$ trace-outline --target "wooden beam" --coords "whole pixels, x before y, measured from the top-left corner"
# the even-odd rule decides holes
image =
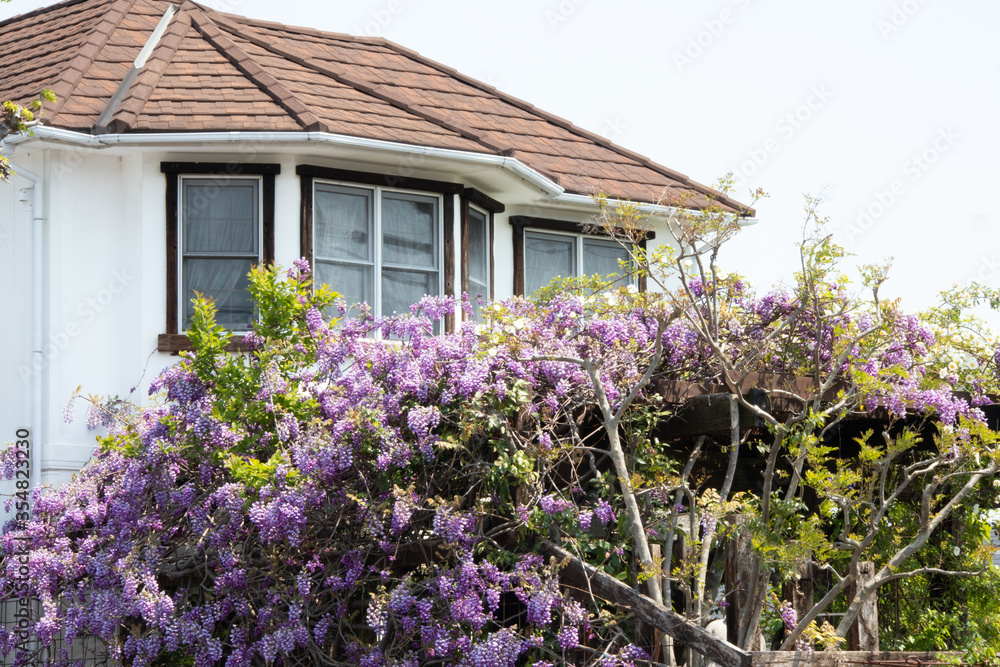
[[[776,391],[785,392],[780,396],[769,397],[770,409],[772,413],[800,411],[804,403],[793,396],[810,399],[816,391],[815,381],[811,378],[784,374],[762,373],[749,373],[737,384],[740,392],[745,395],[750,394],[753,389],[761,390],[769,394]],[[716,383],[695,383],[658,378],[652,381],[656,389],[668,403],[682,404],[692,397],[731,392],[725,385]],[[823,400],[827,401],[835,398],[838,391],[846,387],[840,380],[823,395]]]
[[[743,627],[743,623],[749,619],[750,610],[755,600],[755,596],[761,582],[767,579],[767,573],[759,573],[757,583],[752,580],[754,562],[759,558],[754,553],[752,541],[753,535],[747,525],[749,518],[744,515],[735,515],[733,519],[733,529],[726,541],[726,566],[724,579],[729,606],[726,611],[727,634],[731,644],[739,646],[739,636],[749,634],[749,628]],[[746,644],[751,648],[760,648],[763,641],[762,631],[759,624],[753,629],[754,634]]]
[[[877,607],[877,595],[873,594],[863,604],[857,620],[851,627],[848,634],[849,650],[866,651],[877,651],[879,647],[878,612]],[[875,577],[876,571],[874,563],[867,561],[857,563],[857,574],[854,583],[849,587],[848,600],[853,600],[858,591],[866,584]]]
[[[814,607],[814,568],[812,562],[804,562],[797,566],[798,577],[783,584],[782,599],[791,603],[796,612],[798,620],[802,618]]]
[[[697,624],[642,595],[624,583],[584,562],[552,542],[542,541],[540,545],[541,552],[565,563],[559,574],[572,585],[583,590],[588,590],[618,607],[631,610],[639,621],[656,628],[672,637],[678,642],[725,667],[751,667],[751,655],[726,641],[716,637]]]
[[[817,651],[811,652],[775,651],[773,652],[752,652],[752,667],[841,667],[846,664],[870,664],[875,666],[881,663],[899,666],[906,664],[947,664],[939,662],[953,657],[958,662],[964,657],[964,653],[958,652],[881,652],[859,651]]]
[[[175,353],[183,351],[192,351],[195,349],[192,343],[186,334],[158,334],[157,351]],[[243,344],[244,335],[232,335],[225,349],[229,352],[244,352],[248,351],[247,346]]]

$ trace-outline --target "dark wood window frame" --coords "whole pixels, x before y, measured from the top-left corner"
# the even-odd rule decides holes
[[[513,229],[514,283],[514,295],[519,296],[525,296],[524,233],[526,228],[530,230],[566,232],[585,236],[610,238],[609,234],[599,226],[591,224],[529,216],[511,216],[509,221]],[[646,242],[655,238],[655,232],[649,230],[638,244],[642,250],[646,250]],[[637,288],[641,291],[647,291],[647,281],[645,276],[639,276]]]
[[[166,333],[159,335],[157,349],[162,352],[176,352],[193,349],[188,336],[180,332],[178,280],[179,274],[179,212],[178,208],[180,176],[201,176],[220,179],[237,176],[260,176],[262,200],[261,221],[262,225],[261,262],[265,265],[274,264],[275,176],[280,173],[280,164],[172,162],[161,162],[161,171],[166,177],[166,294],[167,301],[166,318]],[[241,350],[243,336],[234,335],[227,347],[231,352]]]
[[[487,211],[489,216],[490,292],[494,291],[493,246],[493,215],[505,211],[504,205],[479,191],[456,183],[384,174],[329,168],[310,165],[298,165],[296,172],[300,178],[300,252],[312,265],[314,260],[313,235],[313,203],[314,183],[317,179],[438,194],[442,195],[443,243],[443,288],[446,295],[455,295],[455,252],[460,252],[461,279],[462,291],[468,291],[468,208],[470,202]],[[460,196],[460,247],[457,249],[453,222],[455,217],[454,200],[455,195]],[[455,321],[453,315],[446,318],[445,327],[448,332],[454,330]]]

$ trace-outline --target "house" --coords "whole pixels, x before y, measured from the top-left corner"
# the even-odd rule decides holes
[[[0,441],[24,440],[31,453],[31,484],[61,482],[89,458],[94,443],[82,420],[64,424],[63,407],[78,385],[96,394],[144,397],[143,387],[189,345],[184,333],[191,316],[189,300],[196,290],[216,299],[220,321],[238,334],[252,317],[244,287],[249,266],[270,261],[286,266],[301,255],[313,262],[317,278],[330,283],[351,301],[367,301],[378,314],[403,310],[424,294],[508,296],[529,292],[554,276],[615,270],[622,250],[584,224],[595,214],[594,193],[636,202],[654,216],[671,212],[665,201],[696,209],[715,204],[744,218],[754,211],[678,173],[393,43],[280,25],[212,11],[187,0],[71,0],[0,23],[0,98],[26,102],[48,87],[58,96],[32,136],[8,137],[3,148],[19,175],[0,190]],[[662,224],[649,244],[670,243],[669,230]]]

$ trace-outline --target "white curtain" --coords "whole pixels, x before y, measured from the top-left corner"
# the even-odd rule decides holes
[[[197,292],[213,299],[217,309],[217,322],[224,327],[244,332],[255,317],[249,293],[247,274],[260,257],[259,224],[259,181],[252,179],[184,179],[182,216],[183,262],[182,266],[184,309],[183,328],[188,329],[193,313],[191,302]]]
[[[318,183],[316,187],[314,218],[314,253],[318,281],[338,291],[349,304],[365,302],[381,310],[381,314],[404,313],[425,294],[440,294],[439,244],[438,233],[439,219],[437,198],[403,193],[383,192],[381,199],[381,265],[376,265],[375,238],[375,190]],[[381,281],[381,304],[376,304],[375,283],[377,271]]]
[[[550,234],[526,233],[524,242],[525,284],[526,294],[530,294],[549,283],[555,276],[572,277],[576,275],[576,256],[575,237]]]
[[[469,274],[469,296],[473,312],[473,316],[476,321],[482,321],[478,300],[479,296],[485,301],[489,299],[489,240],[488,217],[475,209],[469,209],[469,242],[468,252]]]
[[[314,227],[314,259],[317,283],[327,285],[341,294],[348,304],[363,303],[374,304],[374,253],[373,240],[374,218],[374,194],[372,190],[317,184],[315,196]]]
[[[629,261],[629,254],[617,241],[594,239],[584,239],[583,252],[583,274],[610,275],[608,274],[621,275],[623,271],[620,261]]]

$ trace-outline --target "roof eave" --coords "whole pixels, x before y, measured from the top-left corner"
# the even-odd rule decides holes
[[[485,166],[494,166],[508,171],[540,190],[549,198],[555,198],[564,194],[566,190],[549,178],[513,157],[363,138],[326,132],[258,132],[236,131],[163,133],[93,134],[49,126],[38,126],[31,134],[5,138],[2,146],[13,150],[20,145],[37,142],[79,146],[95,149],[102,149],[117,146],[146,147],[166,147],[184,145],[201,147],[238,143],[275,144],[317,144],[355,148],[404,155],[417,155]]]
[[[94,135],[82,132],[49,126],[35,127],[33,134],[8,137],[3,141],[4,148],[13,150],[20,145],[37,142],[79,146],[95,149],[102,149],[117,146],[148,147],[166,147],[184,145],[203,147],[248,142],[276,145],[287,144],[318,144],[370,150],[403,155],[418,155],[484,166],[493,166],[507,171],[540,190],[554,203],[594,208],[598,206],[593,197],[583,194],[570,193],[549,178],[515,158],[490,154],[414,145],[324,132],[256,132],[234,131],[165,133],[134,133]],[[692,210],[652,203],[628,202],[636,205],[644,213],[654,215],[675,215],[683,211],[690,215]],[[739,216],[746,220],[741,224],[752,224],[754,211],[749,209]],[[612,199],[613,204],[626,202]]]

